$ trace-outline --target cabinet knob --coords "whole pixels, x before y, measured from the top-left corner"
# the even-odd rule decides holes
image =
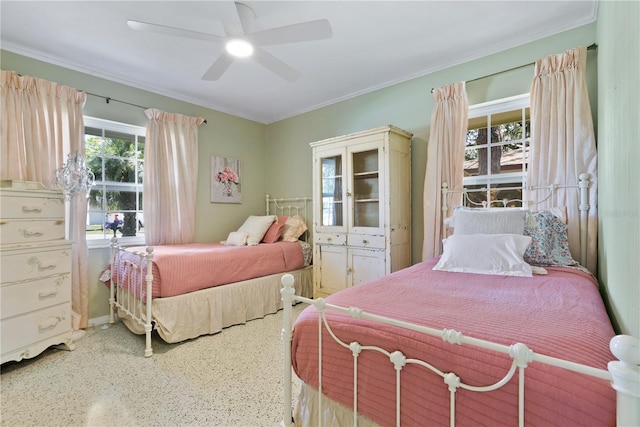
[[[346,194],[347,197],[351,197],[351,192],[349,191],[347,191]]]
[[[329,236],[327,239],[328,242],[331,242],[332,240],[331,236],[330,238]]]
[[[365,245],[369,244],[369,241],[365,239],[366,240],[364,240],[361,242]]]

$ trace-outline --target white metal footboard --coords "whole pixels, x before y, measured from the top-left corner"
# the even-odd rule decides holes
[[[320,317],[319,328],[324,326],[335,341],[353,353],[354,359],[354,378],[353,425],[357,426],[357,361],[361,351],[376,351],[387,355],[396,369],[396,425],[400,427],[400,372],[407,363],[419,365],[442,377],[450,392],[450,425],[455,426],[455,409],[456,389],[461,388],[478,392],[495,390],[508,383],[514,375],[518,373],[519,417],[519,425],[524,426],[524,375],[526,366],[533,361],[612,381],[612,386],[617,392],[617,425],[622,426],[640,426],[640,346],[638,338],[622,335],[613,338],[610,345],[612,353],[620,360],[610,362],[607,370],[598,369],[568,361],[535,353],[525,345],[520,343],[508,346],[468,337],[455,330],[438,330],[367,313],[357,308],[346,308],[326,303],[323,298],[315,300],[296,296],[293,286],[294,279],[290,274],[282,277],[283,288],[281,292],[284,304],[284,319],[281,335],[284,353],[284,409],[282,426],[292,426],[292,364],[291,345],[293,336],[292,323],[292,303],[296,301],[314,305],[317,309]],[[366,319],[401,327],[441,338],[449,343],[475,346],[507,354],[513,359],[511,367],[504,377],[494,384],[483,387],[471,386],[463,383],[455,373],[444,373],[425,361],[407,358],[399,351],[390,351],[374,346],[361,346],[358,342],[345,343],[335,336],[325,318],[325,310],[334,310],[349,314],[353,318]],[[319,333],[319,354],[318,391],[319,407],[322,407],[322,334]],[[323,425],[320,418],[316,421],[318,426]],[[323,411],[318,411],[318,416],[321,417]]]
[[[153,276],[151,267],[153,258],[153,247],[147,247],[145,253],[130,250],[119,245],[115,237],[111,240],[111,281],[109,302],[110,306],[110,316],[109,323],[115,323],[116,309],[120,311],[133,321],[138,323],[144,328],[146,339],[144,356],[149,357],[153,355],[151,343],[151,333],[153,328],[152,319],[152,288]],[[124,259],[125,254],[131,254]]]

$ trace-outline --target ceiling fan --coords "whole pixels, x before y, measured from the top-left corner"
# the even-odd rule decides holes
[[[226,35],[221,36],[162,25],[132,20],[126,21],[129,27],[136,30],[224,43],[226,49],[203,75],[202,80],[218,80],[230,66],[236,57],[246,57],[250,56],[261,65],[288,81],[294,81],[301,76],[300,72],[261,48],[265,46],[319,40],[332,38],[332,30],[328,20],[324,19],[277,27],[255,32],[251,32],[254,15],[253,10],[245,4],[236,2],[234,13],[230,13],[228,19],[223,22]]]

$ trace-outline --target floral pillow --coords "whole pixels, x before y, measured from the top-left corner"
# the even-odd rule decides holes
[[[532,238],[531,243],[525,252],[523,257],[526,262],[533,265],[552,266],[574,266],[579,264],[572,257],[569,249],[567,225],[561,219],[549,212],[544,211],[540,212],[530,212],[525,225],[524,234]]]

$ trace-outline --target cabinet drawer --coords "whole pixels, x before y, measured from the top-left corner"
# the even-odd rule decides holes
[[[353,247],[374,248],[385,249],[385,236],[377,236],[358,234],[349,234],[347,241],[348,246]]]
[[[0,237],[2,244],[28,243],[55,240],[61,240],[65,238],[65,225],[63,219],[51,220],[2,220],[0,223]]]
[[[44,308],[71,301],[71,273],[66,273],[61,275],[39,280],[28,282],[1,286],[1,311],[0,313],[3,319]]]
[[[61,197],[23,197],[17,196],[15,197],[3,197],[0,209],[0,218],[7,219],[11,218],[32,219],[44,219],[48,218],[61,219],[65,217],[65,210],[64,199]]]
[[[61,248],[54,250],[20,252],[15,254],[7,251],[2,252],[0,258],[0,281],[4,284],[15,282],[23,282],[29,280],[37,279],[70,272],[71,268],[71,249],[70,245],[66,245]]]
[[[315,244],[323,244],[342,245],[346,245],[346,235],[342,234],[316,233],[313,238]]]
[[[1,339],[1,346],[3,354],[71,330],[71,311],[69,302],[60,305],[51,307],[0,321]]]

